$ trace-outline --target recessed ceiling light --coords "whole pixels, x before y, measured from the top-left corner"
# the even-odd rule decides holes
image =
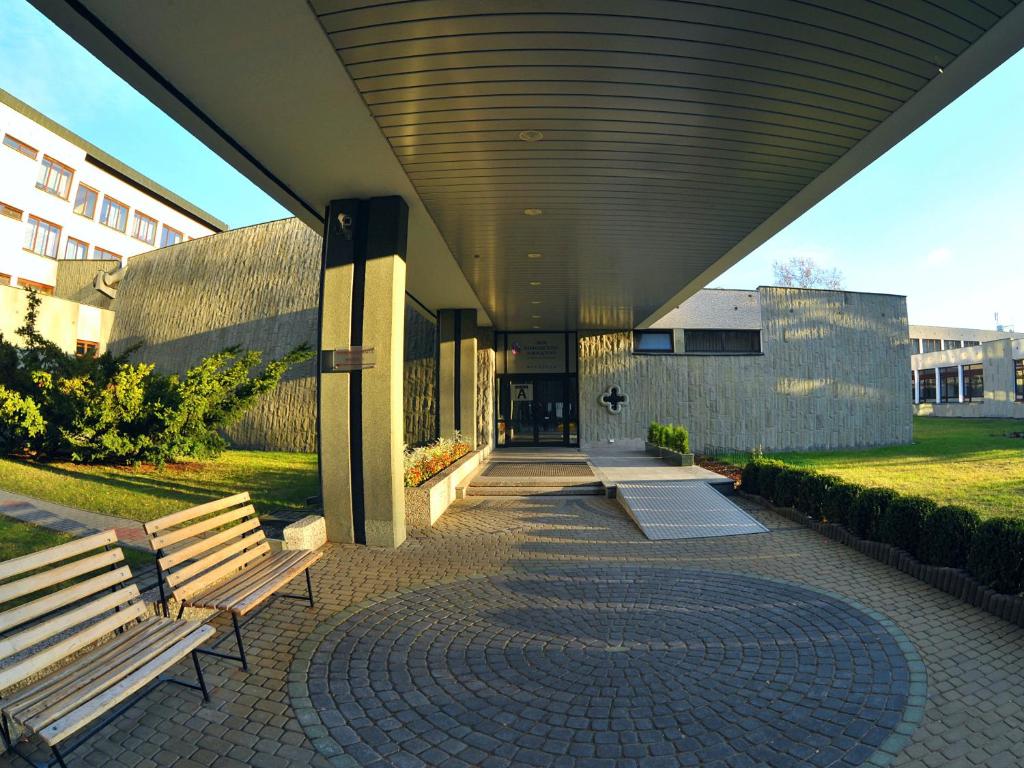
[[[534,314],[530,316],[533,319],[541,319],[542,316],[538,314]]]
[[[529,285],[533,287],[537,287],[541,285],[541,281],[530,281]]]
[[[529,129],[519,132],[518,137],[521,140],[525,142],[535,142],[541,140],[543,137],[543,133],[538,130]]]
[[[533,325],[531,328],[536,330],[541,328],[540,327],[539,325]]]
[[[523,211],[526,216],[538,216],[543,213],[542,209],[536,208],[527,208]]]
[[[528,253],[526,258],[533,259],[541,259],[544,255],[540,253]]]
[[[539,300],[532,300],[530,304],[537,305],[541,304],[541,301]]]

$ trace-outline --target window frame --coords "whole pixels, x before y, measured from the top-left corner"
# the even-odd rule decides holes
[[[1024,359],[1017,359],[1012,362],[1014,362],[1015,390],[1015,402],[1024,402]]]
[[[751,356],[764,355],[762,329],[683,329],[683,343],[684,353],[688,355],[711,356]],[[756,337],[756,349],[725,349],[727,337],[722,335],[722,350],[700,349],[691,349],[689,339],[693,338],[690,334],[727,334],[746,335],[752,339]]]
[[[675,350],[674,339],[674,334],[672,330],[660,329],[648,329],[644,330],[634,330],[632,336],[632,352],[636,355],[669,355],[674,354]],[[642,349],[640,346],[640,339],[644,337],[655,338],[668,338],[668,349]]]
[[[94,221],[96,217],[100,194],[98,190],[86,184],[79,182],[76,192],[76,196],[75,200],[72,204],[73,213],[88,219]],[[86,190],[92,193],[93,197],[92,206],[92,213],[88,214],[77,211],[78,203],[78,197],[82,190]]]
[[[962,365],[964,387],[963,388],[963,403],[979,403],[984,401],[984,367],[982,363],[974,363]],[[980,385],[980,393],[974,394],[976,385]],[[978,380],[974,381],[973,374],[978,373]]]
[[[921,337],[921,354],[926,354],[934,352],[942,351],[942,340],[933,338],[925,338]],[[926,342],[932,342],[935,346],[931,349],[925,349]]]
[[[137,209],[133,212],[131,237],[141,242],[151,245],[155,245],[157,236],[159,223],[158,220],[148,215]],[[148,240],[139,236],[138,232],[139,228],[139,223],[143,220],[148,221],[152,226],[152,239]]]
[[[12,275],[5,273],[0,273],[0,286],[5,286],[12,287]]]
[[[127,234],[127,229],[129,217],[131,211],[130,206],[117,199],[105,194],[100,209],[100,213],[98,221],[101,225],[123,234]],[[125,213],[124,222],[124,228],[119,228],[108,223],[104,219],[103,212],[103,208],[108,202],[124,209]]]
[[[39,223],[48,225],[56,229],[56,238],[53,255],[39,252],[35,250],[27,245],[23,245],[23,250],[39,256],[56,260],[60,251],[60,241],[63,234],[63,228],[54,222],[42,218],[33,214],[29,214],[25,223],[32,227],[37,231],[39,226],[33,225],[33,221]],[[36,237],[34,233],[31,242],[35,243]]]
[[[185,238],[184,233],[166,224],[161,224],[160,247],[162,248],[167,247],[184,242]],[[173,243],[165,243],[165,237],[167,232],[173,232],[178,236],[178,240]]]
[[[65,245],[64,254],[61,260],[89,260],[89,249],[90,245],[88,242],[69,236],[66,238]],[[77,258],[69,258],[67,255],[68,249],[72,243],[83,246],[85,255],[81,259]]]
[[[40,167],[43,172],[40,179],[37,179],[35,187],[39,190],[55,196],[65,201],[69,200],[71,188],[72,188],[75,175],[74,169],[49,155],[44,154],[43,158],[40,162]],[[67,172],[67,190],[63,195],[58,191],[59,185],[56,189],[52,189],[44,184],[43,179],[48,178],[54,167]],[[49,169],[46,167],[49,162]]]
[[[940,404],[955,404],[960,402],[960,390],[959,386],[960,372],[958,364],[951,366],[940,366],[939,368],[937,384]],[[946,391],[949,380],[955,383],[955,390],[951,396]],[[954,375],[949,375],[948,371],[952,371]]]
[[[4,202],[0,201],[0,216],[21,222],[24,216],[24,210]],[[18,213],[17,217],[13,216],[8,212],[15,211]]]
[[[54,286],[30,280],[26,278],[20,277],[18,279],[18,287],[26,289],[32,288],[43,295],[53,295],[55,290]]]
[[[918,370],[918,377],[920,397],[919,403],[935,403],[938,390],[938,381],[934,368],[924,368]],[[926,386],[929,386],[929,390],[926,390]]]
[[[80,339],[76,339],[76,344],[75,357],[85,357],[89,356],[94,357],[98,357],[99,342],[91,341]],[[92,354],[88,354],[90,351]]]
[[[124,261],[122,256],[99,246],[94,246],[93,251],[93,260],[116,260],[119,262]]]
[[[3,139],[0,142],[5,146],[34,161],[38,161],[39,150],[14,136],[5,132]],[[29,149],[29,152],[24,151]]]

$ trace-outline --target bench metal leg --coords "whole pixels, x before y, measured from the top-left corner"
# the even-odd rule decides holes
[[[310,569],[308,567],[305,571],[305,575],[309,600],[310,607],[314,607],[315,604],[314,601],[313,589],[311,579]]]
[[[66,764],[60,751],[57,746],[52,746],[51,750],[55,758],[57,764],[62,768],[67,768]]]
[[[207,688],[204,676],[197,652],[193,651],[191,654],[197,677],[200,688],[205,701],[209,703],[210,699],[209,692]]]
[[[238,649],[239,651],[239,657],[243,670],[248,672],[248,667],[241,633],[237,614],[232,613],[232,621]]]

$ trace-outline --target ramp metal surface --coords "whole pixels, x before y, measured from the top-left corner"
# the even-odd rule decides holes
[[[627,482],[618,484],[616,496],[622,506],[649,540],[697,538],[765,533],[769,530],[704,481],[680,481],[676,482]]]

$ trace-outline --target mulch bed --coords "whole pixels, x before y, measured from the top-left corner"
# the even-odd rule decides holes
[[[734,485],[738,487],[741,478],[742,468],[723,462],[712,457],[705,456],[697,454],[694,460],[696,465],[732,479],[734,483]]]

